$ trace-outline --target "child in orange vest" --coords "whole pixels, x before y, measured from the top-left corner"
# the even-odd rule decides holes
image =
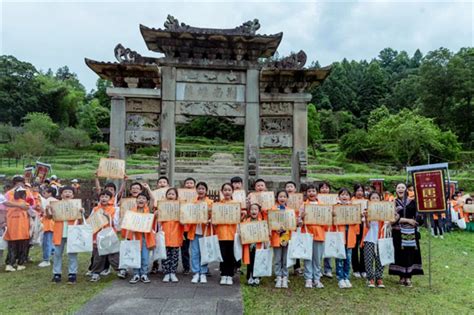
[[[291,236],[291,231],[287,231],[282,228],[278,231],[272,231],[271,241],[271,245],[273,248],[275,267],[276,283],[275,288],[288,288],[288,269],[287,264],[288,242]],[[271,211],[283,211],[287,209],[288,192],[282,190],[277,193],[276,198],[276,204]]]
[[[359,233],[356,238],[356,243],[352,253],[351,261],[353,274],[357,278],[366,278],[366,273],[364,259],[364,252],[361,245],[363,244],[362,237],[362,233]],[[363,185],[359,184],[354,184],[354,196],[351,198],[354,204],[358,202],[361,204],[361,210],[364,211],[366,210],[367,200],[365,197],[365,189]],[[365,227],[365,223],[363,219],[360,225],[359,223],[359,230],[363,230]]]
[[[253,277],[253,271],[254,267],[255,257],[256,250],[262,248],[262,243],[253,243],[251,244],[246,244],[242,246],[243,255],[242,256],[242,262],[247,265],[247,272],[246,276],[248,285],[257,286],[260,284],[260,278]],[[263,219],[261,212],[261,206],[255,203],[250,205],[249,210],[249,217],[243,220],[243,222],[262,221]]]
[[[29,227],[30,227],[28,212],[28,210],[23,209],[27,206],[26,197],[26,190],[20,186],[13,191],[13,200],[11,200],[12,205],[7,207],[7,215],[6,217],[7,229],[3,237],[8,243],[8,251],[6,271],[24,270],[26,268],[24,265],[27,259],[30,235]]]
[[[183,244],[180,250],[181,252],[181,257],[183,269],[183,274],[187,275],[190,271],[190,250],[191,240],[188,236],[190,227],[191,226],[187,224],[185,225],[184,226],[184,235]],[[195,189],[196,187],[196,181],[194,178],[190,177],[185,179],[184,184],[184,188],[189,189]]]
[[[43,226],[43,239],[42,244],[43,258],[42,262],[37,266],[42,267],[46,267],[50,266],[50,258],[52,254],[53,248],[53,241],[54,221],[46,216],[46,207],[49,206],[51,201],[58,201],[55,197],[56,189],[52,188],[53,187],[49,187],[42,191],[44,207],[42,207],[43,212],[41,214]]]
[[[161,227],[164,232],[165,236],[166,252],[167,258],[162,261],[163,271],[165,275],[162,282],[179,282],[178,278],[176,276],[179,259],[179,255],[180,249],[183,243],[183,236],[184,232],[183,225],[178,221],[166,221],[161,223]],[[178,192],[176,188],[169,188],[166,193],[166,200],[178,200]]]

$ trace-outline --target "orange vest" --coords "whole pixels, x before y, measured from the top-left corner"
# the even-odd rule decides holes
[[[247,265],[250,264],[250,244],[246,244],[242,245],[242,263]],[[256,248],[259,249],[263,248],[263,244],[260,242],[258,243],[256,243]],[[262,221],[265,219],[263,219],[261,214],[259,214],[257,220],[258,221]],[[252,218],[247,218],[242,222],[251,222],[252,220]]]
[[[237,228],[237,224],[217,224],[215,228],[215,234],[217,234],[219,240],[221,241],[225,241],[234,240],[234,236],[236,232]],[[233,200],[227,201],[223,199],[219,202],[223,203],[230,202]]]
[[[327,226],[319,225],[307,224],[309,225],[303,225],[302,232],[306,232],[312,234],[313,234],[313,240],[315,241],[319,241],[324,242],[325,240],[325,232],[326,232],[328,228]],[[304,201],[304,205],[309,204],[312,202],[308,200]]]
[[[274,247],[280,247],[280,236],[278,231],[272,231],[271,234],[271,240],[270,238],[271,246]],[[270,211],[280,211],[277,205],[274,205]],[[295,210],[295,216],[298,217],[299,211],[297,210]],[[291,237],[291,230],[290,232],[290,239]],[[287,209],[289,208],[285,207],[286,210],[289,210]],[[268,216],[267,219],[268,221]]]
[[[30,239],[29,226],[30,225],[27,210],[23,210],[22,208],[18,207],[7,207],[6,224],[7,222],[7,230],[3,238],[8,241],[26,240]],[[16,202],[19,202],[23,200],[13,200]],[[27,204],[24,201],[20,203]]]
[[[188,232],[188,239],[190,240],[194,240],[196,231],[197,224],[188,224],[189,229]],[[196,198],[194,202],[196,203],[205,201],[208,205],[209,212],[210,211],[211,211],[213,200],[212,200],[206,196],[204,200],[199,200]],[[203,236],[210,236],[211,234],[211,228],[207,228],[206,235]],[[202,227],[202,230],[204,234],[206,224],[205,223]]]
[[[166,247],[181,247],[183,243],[184,226],[178,221],[165,221],[167,222],[162,222],[161,225],[162,230],[165,234],[165,241]]]
[[[98,206],[94,207],[92,211],[95,212],[99,212],[101,209],[104,213],[104,214],[108,215],[108,219],[112,221],[114,221],[113,220],[115,213],[115,207],[108,205],[104,207],[99,204]],[[96,242],[97,234],[100,230],[93,234],[93,239],[94,243]],[[106,225],[104,228],[109,226],[110,225]]]
[[[145,235],[145,239],[147,248],[150,249],[155,247],[156,246],[155,233],[153,232],[144,233],[140,232],[130,232],[124,229],[122,229],[123,232],[127,239],[130,240],[134,239],[135,240],[139,240],[141,245],[143,233]],[[143,213],[150,213],[150,209],[149,208],[146,204],[143,210]],[[138,212],[138,208],[134,206],[130,211]],[[154,223],[153,226],[155,225]]]

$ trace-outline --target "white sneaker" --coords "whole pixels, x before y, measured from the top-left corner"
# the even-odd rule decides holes
[[[366,272],[362,272],[361,274],[362,278],[366,278],[367,276]]]
[[[207,283],[207,278],[206,274],[201,274],[200,277],[200,282],[203,283]]]
[[[16,271],[16,270],[13,266],[9,265],[6,265],[5,271],[12,272]]]
[[[324,276],[329,278],[333,278],[333,276],[331,272],[326,272],[322,274],[324,275]]]
[[[361,274],[359,272],[355,272],[354,271],[353,276],[357,278],[361,278]]]
[[[17,265],[17,271],[25,270],[26,268],[26,266],[22,265]]]
[[[193,283],[199,283],[199,273],[198,273],[194,274],[194,275],[191,281]]]
[[[47,267],[51,265],[52,264],[48,261],[43,261],[37,265],[39,266],[37,267]]]
[[[434,235],[434,238],[438,238],[438,235]]]
[[[163,279],[162,281],[165,282],[170,282],[170,274],[166,274]]]
[[[100,273],[101,276],[108,276],[111,272],[111,268],[109,267],[108,269],[104,270],[101,272]]]
[[[440,239],[444,239],[444,236],[442,235],[440,235]]]
[[[282,283],[281,287],[284,288],[288,288],[288,279],[287,277],[283,277],[282,279]]]
[[[343,289],[346,288],[346,284],[345,280],[339,280],[338,283],[339,288]]]
[[[315,280],[313,284],[314,286],[315,287],[320,289],[325,287],[324,286],[320,280]]]
[[[277,277],[276,280],[275,288],[282,288],[282,279],[281,277]]]
[[[305,288],[313,288],[313,283],[311,279],[307,279],[309,280],[305,280]]]
[[[85,276],[89,277],[92,276],[92,271],[90,270],[88,270],[85,275]]]
[[[221,276],[220,285],[226,285],[227,283],[227,277],[225,276]]]
[[[174,273],[170,274],[171,283],[172,282],[178,282],[179,281],[175,274]]]
[[[259,285],[260,283],[260,278],[254,278],[254,283],[255,285]]]
[[[225,277],[227,278],[226,280],[226,284],[229,285],[233,285],[233,278],[230,276]]]
[[[351,283],[349,280],[345,280],[346,288],[352,288],[352,284]]]
[[[253,285],[255,282],[253,278],[251,277],[250,277],[247,282],[248,285]]]

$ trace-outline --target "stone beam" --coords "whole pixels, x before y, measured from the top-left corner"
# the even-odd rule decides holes
[[[258,168],[259,156],[258,152],[259,144],[259,123],[260,119],[259,110],[259,70],[253,69],[249,69],[247,72],[246,88],[245,129],[245,164],[245,176],[244,181],[245,187],[248,191],[258,177]]]

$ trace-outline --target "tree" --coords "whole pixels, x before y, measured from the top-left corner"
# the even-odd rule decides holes
[[[55,124],[52,120],[47,114],[34,112],[35,113],[30,113],[26,115],[23,119],[23,129],[28,132],[35,133],[42,133],[46,138],[51,141],[57,137],[59,128],[57,124]]]
[[[321,133],[319,125],[319,119],[318,114],[316,110],[316,106],[313,104],[309,104],[307,108],[307,115],[308,142],[310,145],[313,151],[313,155],[316,155],[316,145],[317,141],[321,139]]]
[[[77,149],[86,147],[90,145],[91,141],[87,132],[83,130],[70,127],[61,130],[60,135],[57,142],[59,146],[66,148]]]
[[[79,125],[80,129],[85,130],[89,136],[93,141],[100,141],[102,138],[102,133],[99,126],[99,121],[103,125],[107,120],[107,127],[108,125],[109,112],[107,108],[102,107],[97,99],[93,99],[93,100],[86,104],[82,106],[79,111],[78,116]]]

